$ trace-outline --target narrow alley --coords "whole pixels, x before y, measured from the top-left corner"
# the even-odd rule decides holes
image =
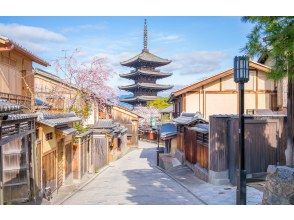
[[[201,204],[203,203],[174,180],[154,166],[156,162],[156,149],[154,144],[143,142],[140,143],[141,147],[135,149],[120,159],[114,162],[103,172],[72,196],[63,202],[63,204],[110,204],[114,205],[127,204],[137,204],[146,205],[151,204],[155,205],[164,204],[182,205],[185,204]]]

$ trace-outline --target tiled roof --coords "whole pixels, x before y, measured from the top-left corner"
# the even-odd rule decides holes
[[[170,85],[164,85],[153,83],[137,83],[135,84],[123,86],[119,86],[119,89],[126,90],[130,90],[138,88],[145,88],[155,90],[165,90],[170,89],[174,86]]]
[[[135,70],[130,73],[122,74],[119,75],[120,77],[125,78],[132,78],[139,75],[143,75],[159,78],[163,78],[168,77],[172,75],[172,73],[164,73],[157,70],[153,69],[140,68],[140,69]]]
[[[74,114],[76,113],[68,113],[54,114],[38,113],[38,122],[49,126],[54,127],[59,125],[63,125],[74,122],[81,121],[81,118],[78,117]]]
[[[12,121],[25,119],[32,118],[37,118],[37,114],[33,113],[28,113],[30,114],[12,114],[8,115],[6,122],[7,121]]]
[[[145,101],[152,101],[158,98],[158,96],[135,96],[137,97],[133,97],[120,99],[121,102],[130,102]]]
[[[35,98],[35,105],[39,107],[47,108],[51,108],[53,106],[48,103],[39,98]]]
[[[121,62],[121,65],[130,67],[135,66],[141,62],[152,63],[156,65],[157,66],[162,66],[170,63],[171,62],[170,60],[161,58],[149,52],[150,51],[143,50],[141,53],[130,59],[125,61]]]
[[[4,43],[5,44],[12,45],[12,49],[14,49],[23,54],[27,55],[33,61],[44,66],[49,66],[49,63],[41,58],[35,55],[31,52],[19,44],[8,38],[0,35],[0,41],[1,39]]]
[[[95,125],[94,124],[93,128],[96,132],[103,133],[109,133],[113,135],[122,135],[126,133],[128,129],[119,123],[117,122],[115,122],[111,119],[99,119]]]
[[[11,113],[14,112],[19,111],[23,108],[20,105],[14,104],[2,99],[0,99],[0,116],[2,115],[6,115]]]
[[[173,105],[171,105],[161,110],[160,109],[160,113],[169,113],[173,112]]]
[[[206,134],[209,132],[209,124],[198,124],[195,126],[190,128],[190,130],[194,130],[195,131]]]
[[[178,124],[183,125],[189,125],[198,121],[204,121],[204,120],[201,115],[200,113],[186,113],[184,112],[177,118],[176,118],[172,120]]]
[[[64,134],[67,135],[74,134],[78,131],[74,128],[70,128],[72,127],[64,126],[66,127],[60,127],[56,129],[58,130]]]
[[[160,138],[162,139],[166,139],[174,136],[177,135],[177,129],[175,124],[173,123],[164,123],[159,126]]]
[[[112,119],[99,119],[93,127],[93,128],[102,129],[110,129],[116,126]]]

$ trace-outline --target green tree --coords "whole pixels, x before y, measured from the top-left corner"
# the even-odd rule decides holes
[[[158,98],[152,101],[150,101],[146,104],[150,107],[153,107],[160,110],[165,108],[171,105],[172,104],[168,103],[168,98],[164,97],[159,97],[161,98]]]
[[[255,24],[251,32],[248,36],[248,41],[246,45],[243,49],[249,56],[253,57],[265,55],[273,61],[273,66],[268,78],[275,80],[279,80],[288,76],[287,108],[287,148],[285,152],[287,165],[293,165],[294,156],[293,155],[294,151],[293,147],[294,133],[293,129],[294,119],[294,112],[293,108],[294,98],[294,87],[293,83],[294,79],[294,17],[289,17],[281,16],[277,17],[253,16],[245,17],[241,18],[245,22],[249,22]]]

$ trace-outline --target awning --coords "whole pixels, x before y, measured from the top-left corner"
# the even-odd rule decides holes
[[[57,130],[61,132],[65,135],[68,135],[75,134],[77,130],[75,128],[67,127],[59,127],[61,128],[56,128]]]
[[[173,123],[163,123],[165,124],[161,124],[159,128],[160,138],[164,140],[167,139],[171,138],[177,135],[177,128],[175,124]]]

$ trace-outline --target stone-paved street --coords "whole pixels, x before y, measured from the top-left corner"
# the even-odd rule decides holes
[[[156,162],[156,156],[155,145],[150,143],[140,142],[140,148],[135,149],[122,158],[114,162],[103,172],[92,181],[64,202],[62,204],[143,204],[184,204],[203,204],[196,197],[167,175],[153,166]]]

